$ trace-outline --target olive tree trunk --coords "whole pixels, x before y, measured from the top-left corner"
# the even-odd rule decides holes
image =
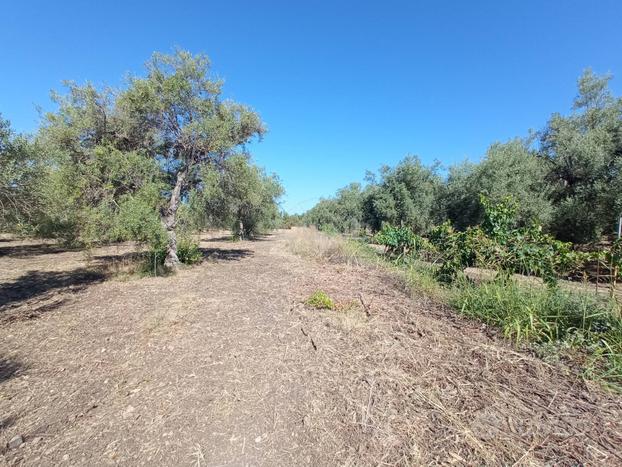
[[[168,237],[166,258],[164,264],[166,267],[175,269],[179,266],[180,261],[177,255],[177,241],[176,237],[177,213],[181,200],[182,191],[186,181],[188,170],[183,169],[178,172],[176,182],[171,194],[168,206],[165,209],[162,221]]]

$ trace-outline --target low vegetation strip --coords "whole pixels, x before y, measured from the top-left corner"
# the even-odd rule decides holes
[[[619,410],[619,396],[577,376],[576,366],[580,360],[552,358],[560,354],[524,341],[518,348],[505,339],[496,324],[487,325],[455,308],[468,287],[477,287],[476,283],[455,281],[451,284],[437,281],[435,269],[425,262],[394,260],[384,255],[374,245],[310,229],[296,228],[288,236],[289,248],[318,263],[318,270],[340,272],[337,279],[325,279],[320,289],[342,302],[361,293],[369,314],[362,326],[349,329],[338,345],[326,336],[348,315],[339,309],[321,311],[309,306],[309,317],[325,317],[326,323],[305,330],[317,345],[318,353],[327,345],[329,350],[321,355],[321,380],[330,394],[342,394],[346,407],[358,414],[351,423],[338,420],[350,434],[349,446],[361,443],[354,462],[373,465],[383,462],[410,465],[431,465],[453,463],[461,465],[563,465],[618,464],[622,461],[615,447],[620,441],[620,425],[615,419]],[[343,374],[349,383],[332,379],[336,373]],[[540,284],[533,292],[550,290]],[[361,376],[353,379],[351,370]]]
[[[601,382],[613,390],[622,391],[622,323],[619,304],[615,297],[561,286],[556,282],[548,284],[522,280],[502,269],[490,278],[475,281],[467,276],[462,266],[452,273],[453,280],[449,283],[442,265],[421,261],[419,257],[442,257],[437,250],[433,250],[433,243],[402,228],[394,229],[386,228],[374,239],[387,247],[382,254],[360,240],[350,240],[302,229],[293,251],[310,253],[330,261],[343,261],[355,264],[363,263],[380,265],[400,275],[411,290],[424,294],[466,316],[477,319],[500,330],[504,336],[519,346],[531,346],[532,350],[545,359],[562,359],[573,366],[579,367],[584,376]]]

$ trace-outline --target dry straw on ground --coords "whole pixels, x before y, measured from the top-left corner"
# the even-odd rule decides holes
[[[81,252],[24,250],[8,241],[0,244],[0,267],[4,287],[14,291],[11,302],[0,306],[0,314],[11,313],[14,318],[0,326],[1,377],[0,382],[0,447],[18,434],[24,437],[22,448],[1,450],[2,460],[9,465],[102,464],[161,465],[427,465],[431,464],[480,465],[622,465],[619,450],[622,430],[620,398],[584,383],[569,367],[548,365],[527,353],[518,352],[481,325],[463,319],[424,298],[413,297],[383,269],[357,264],[344,243],[308,231],[292,230],[256,241],[232,242],[205,236],[200,246],[213,259],[173,276],[121,281],[109,278],[74,285],[69,281],[49,282],[49,288],[19,295],[20,279],[31,273],[72,276],[87,265]],[[316,290],[324,290],[337,304],[336,309],[322,311],[304,306],[304,300]],[[29,313],[43,298],[57,302],[56,306],[29,319]]]

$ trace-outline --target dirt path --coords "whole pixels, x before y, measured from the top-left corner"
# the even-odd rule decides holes
[[[514,350],[478,326],[420,299],[411,299],[382,271],[339,264],[324,264],[294,256],[286,246],[292,234],[287,231],[256,242],[202,241],[208,260],[173,276],[124,281],[108,280],[90,267],[110,255],[127,255],[129,250],[99,251],[85,264],[82,254],[38,246],[25,249],[6,241],[0,245],[0,388],[0,460],[11,465],[255,465],[512,464],[621,464],[622,412],[619,398],[587,386],[562,366],[552,366]],[[306,308],[301,302],[316,289],[325,290],[340,303],[340,311],[322,312]],[[26,442],[10,450],[5,445],[17,434]]]

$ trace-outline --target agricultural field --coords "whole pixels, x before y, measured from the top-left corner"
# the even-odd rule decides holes
[[[268,464],[291,465],[300,464],[461,463],[534,464],[547,463],[618,464],[622,412],[620,397],[581,377],[579,369],[563,361],[547,362],[530,351],[513,346],[496,329],[464,317],[425,294],[417,293],[392,266],[377,261],[362,246],[303,227],[233,243],[224,232],[201,235],[199,246],[205,259],[170,276],[135,276],[128,255],[135,249],[129,245],[70,251],[55,244],[4,239],[0,246],[0,270],[3,294],[0,351],[2,357],[1,440],[5,446],[18,434],[24,444],[1,452],[6,464]],[[320,291],[330,299],[330,307],[318,309],[307,301]]]
[[[266,2],[132,1],[111,8],[110,2],[22,2],[4,4],[0,18],[0,299],[0,466],[406,466],[622,466],[622,54],[622,3],[613,1],[429,2]]]

